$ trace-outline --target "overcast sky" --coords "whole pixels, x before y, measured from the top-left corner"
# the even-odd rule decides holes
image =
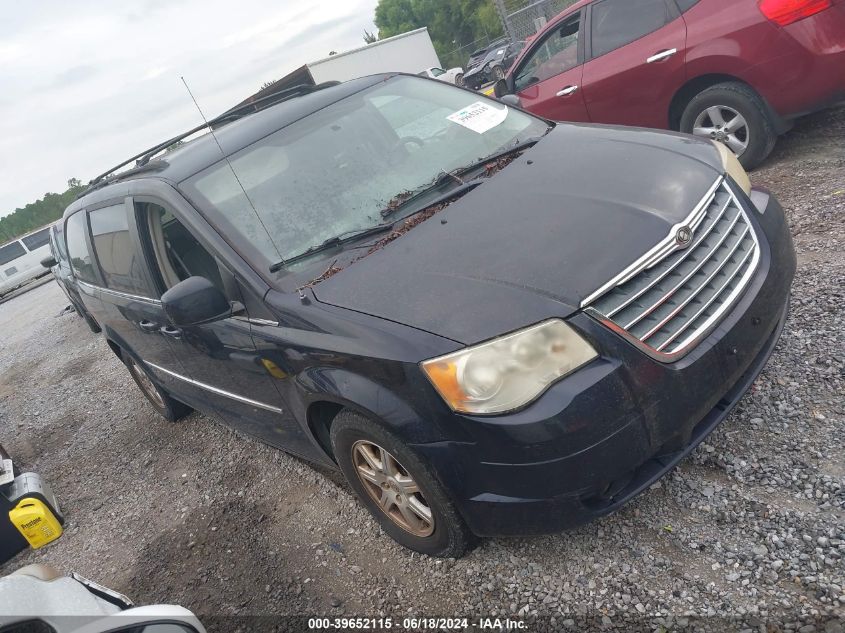
[[[306,62],[324,57],[332,50],[340,51],[362,45],[364,28],[373,32],[374,0],[134,0],[130,3],[87,0],[7,3],[0,26],[0,217],[51,192],[65,191],[67,179],[75,177],[85,182],[122,160],[202,122],[179,77],[184,75],[207,117],[216,115],[258,90],[263,82],[276,79]]]

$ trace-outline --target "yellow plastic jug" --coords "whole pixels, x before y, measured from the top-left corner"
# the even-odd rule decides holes
[[[36,498],[25,498],[20,500],[16,507],[9,511],[10,520],[34,549],[39,548],[59,538],[64,533],[61,525],[47,504]]]

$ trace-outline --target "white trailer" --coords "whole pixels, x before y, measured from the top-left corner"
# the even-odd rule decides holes
[[[440,67],[440,62],[426,27],[368,44],[358,48],[333,55],[306,65],[313,82],[317,84],[329,81],[344,81],[368,75],[386,72],[402,72],[416,74],[433,67]]]
[[[343,52],[303,65],[236,105],[234,109],[258,102],[279,92],[299,86],[311,86],[330,81],[344,81],[378,73],[401,72],[412,74],[418,74],[441,65],[426,27],[421,28]]]

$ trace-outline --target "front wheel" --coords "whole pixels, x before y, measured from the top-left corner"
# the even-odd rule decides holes
[[[736,154],[741,164],[747,169],[752,169],[768,157],[774,147],[777,137],[763,101],[756,92],[747,85],[737,82],[725,82],[706,89],[693,98],[683,112],[680,125],[681,131],[724,143],[728,147]]]
[[[128,353],[122,352],[122,359],[133,379],[143,394],[161,416],[170,422],[175,422],[185,417],[192,411],[190,407],[174,399],[165,391],[155,383],[145,368]]]
[[[474,539],[443,488],[429,468],[396,436],[368,418],[349,410],[343,410],[334,420],[331,427],[331,441],[335,457],[347,481],[361,501],[388,534],[400,544],[414,551],[436,557],[462,557],[470,548]]]
[[[495,80],[500,80],[505,78],[505,70],[500,66],[494,66],[493,69],[492,74]]]
[[[464,77],[463,73],[458,73],[455,77],[454,81],[456,86],[463,87],[464,83],[463,78]]]

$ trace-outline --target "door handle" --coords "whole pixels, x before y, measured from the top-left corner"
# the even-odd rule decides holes
[[[646,63],[653,63],[667,59],[673,56],[679,51],[675,48],[659,52],[648,58],[647,57]]]
[[[177,339],[181,338],[182,331],[180,329],[169,326],[165,326],[160,328],[160,332],[164,335],[172,338]]]
[[[559,97],[569,96],[575,93],[580,87],[576,85],[571,85],[562,89],[555,94]]]
[[[153,322],[147,320],[143,320],[139,322],[140,328],[145,331],[152,332],[159,330],[160,326]]]

